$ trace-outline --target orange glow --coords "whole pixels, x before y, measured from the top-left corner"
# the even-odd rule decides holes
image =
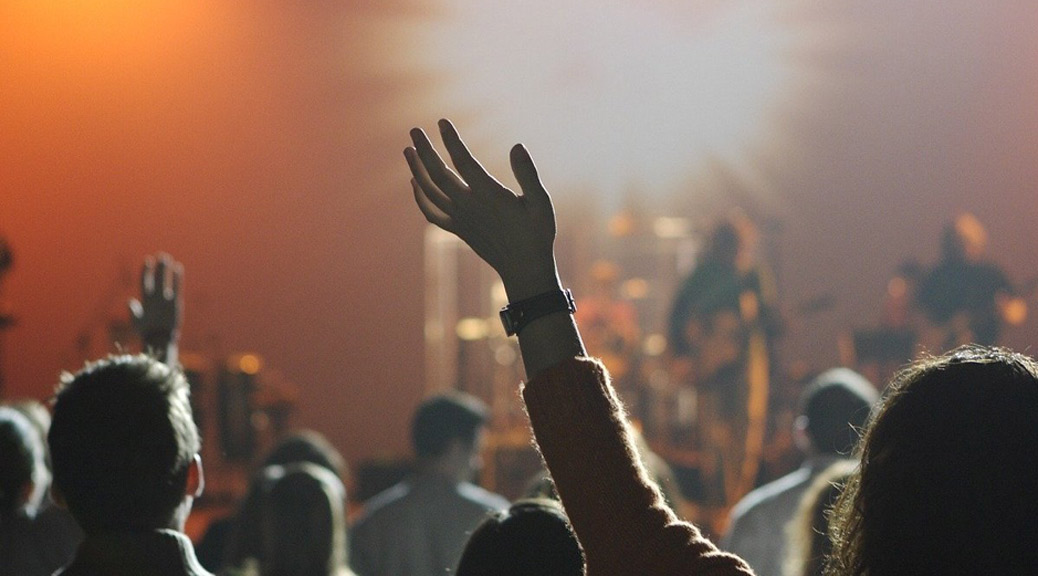
[[[262,360],[258,355],[252,354],[242,354],[237,361],[237,367],[243,374],[253,375],[257,374],[262,368]]]

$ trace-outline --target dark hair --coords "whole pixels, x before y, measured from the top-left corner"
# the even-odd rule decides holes
[[[487,410],[483,402],[469,395],[457,392],[433,396],[424,401],[417,409],[412,424],[412,439],[415,450],[419,457],[435,457],[443,455],[453,440],[460,440],[468,446],[474,446],[479,429],[485,425],[487,418]]]
[[[496,513],[482,522],[469,539],[455,572],[455,576],[581,576],[584,572],[584,561],[580,546],[560,505],[552,500],[542,499],[516,501],[507,511]]]
[[[345,461],[342,456],[328,440],[321,434],[312,430],[299,430],[288,435],[279,442],[263,460],[262,466],[283,465],[302,463],[311,463],[326,469],[335,474],[340,480],[344,479],[347,471]]]
[[[264,493],[270,485],[269,471],[275,469],[280,470],[284,467],[308,464],[326,469],[341,480],[346,468],[345,462],[340,454],[322,434],[311,430],[302,430],[290,434],[281,440],[264,458],[258,471],[252,475],[246,494],[239,503],[235,513],[223,560],[225,565],[241,567],[249,558],[261,560],[264,555],[263,531],[260,522],[263,512]]]
[[[806,431],[816,451],[826,454],[849,454],[857,442],[860,430],[866,423],[872,406],[878,399],[878,393],[871,383],[858,373],[846,368],[835,368],[824,372],[814,379],[802,395],[800,412],[807,420]]]
[[[262,472],[267,484],[261,498],[261,521],[263,537],[263,554],[260,560],[262,576],[326,576],[340,574],[346,569],[346,529],[344,511],[346,493],[342,483],[330,470],[312,464],[303,463],[287,466],[269,466]]]
[[[1038,532],[1038,367],[1033,359],[1005,349],[968,346],[936,358],[924,358],[895,375],[889,393],[868,428],[859,449],[861,460],[860,470],[851,476],[836,508],[830,528],[835,554],[826,573],[877,576],[889,574],[1038,574],[1038,547],[1029,539]]]
[[[183,499],[190,465],[200,446],[198,431],[192,417],[188,385],[181,373],[146,355],[114,355],[88,365],[75,375],[63,374],[54,405],[54,414],[49,436],[55,484],[66,500],[69,510],[86,531],[157,527],[166,525]]]
[[[0,519],[7,518],[16,513],[23,506],[23,495],[26,488],[34,482],[41,481],[40,477],[44,468],[44,451],[38,433],[28,419],[16,409],[0,405]]]

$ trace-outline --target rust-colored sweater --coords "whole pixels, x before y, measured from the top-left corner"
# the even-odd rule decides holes
[[[636,455],[626,416],[603,366],[593,359],[574,358],[544,371],[524,386],[522,393],[537,442],[586,557],[588,576],[655,576],[684,575],[743,576],[752,575],[752,571],[739,557],[720,551],[692,524],[679,520],[665,502]]]

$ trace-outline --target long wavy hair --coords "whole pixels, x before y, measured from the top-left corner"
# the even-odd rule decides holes
[[[834,547],[826,575],[882,576],[892,574],[1038,574],[1038,546],[1033,539],[1038,532],[1038,366],[1032,358],[1004,349],[968,345],[941,356],[921,359],[897,374],[859,444],[860,469],[850,477],[836,505],[829,528]]]

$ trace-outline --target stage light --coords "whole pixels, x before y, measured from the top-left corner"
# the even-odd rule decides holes
[[[456,333],[458,338],[465,341],[473,341],[486,338],[488,334],[488,328],[487,323],[483,318],[467,317],[459,320],[456,326]]]
[[[427,84],[433,96],[427,108],[458,119],[464,134],[480,150],[502,149],[520,139],[527,144],[555,189],[592,190],[616,201],[632,186],[655,194],[679,190],[697,176],[715,174],[719,168],[752,186],[760,185],[755,160],[762,150],[773,151],[785,144],[778,132],[776,112],[789,106],[797,90],[798,66],[793,60],[797,42],[803,39],[781,10],[790,5],[773,0],[680,3],[620,1],[530,0],[519,5],[467,0],[442,0],[442,11],[411,30],[411,71],[433,81]]]
[[[250,375],[254,375],[258,373],[262,366],[262,361],[260,357],[254,354],[243,354],[237,358],[237,368],[242,373]]]

